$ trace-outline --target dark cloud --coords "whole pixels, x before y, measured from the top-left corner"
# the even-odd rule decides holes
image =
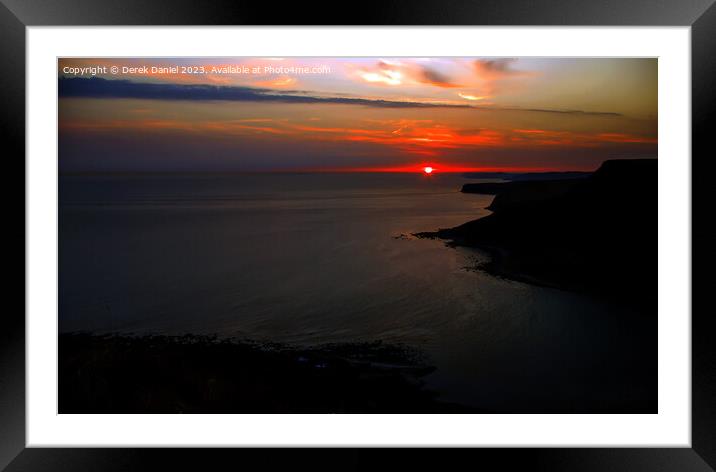
[[[180,84],[135,82],[127,80],[111,80],[95,77],[91,78],[59,78],[58,95],[62,97],[107,98],[114,99],[127,98],[140,99],[171,100],[275,102],[299,104],[343,104],[385,108],[446,108],[469,109],[489,111],[515,111],[549,113],[593,115],[621,116],[617,113],[574,110],[530,109],[490,106],[478,106],[458,104],[434,103],[358,98],[335,96],[320,96],[312,95],[308,92],[281,92],[269,89],[238,86],[219,86],[200,84]]]
[[[448,76],[440,72],[430,68],[426,67],[422,67],[421,73],[422,75],[421,82],[442,87],[457,87]]]
[[[506,75],[518,73],[510,67],[512,63],[516,62],[516,59],[512,58],[502,58],[500,59],[493,59],[487,60],[479,59],[474,62],[476,68],[480,71],[488,71],[500,74]]]
[[[325,97],[283,92],[267,89],[237,86],[219,86],[199,84],[177,84],[134,82],[126,80],[110,80],[94,77],[96,78],[59,78],[58,92],[60,97],[124,98],[167,100],[229,101],[276,102],[304,104],[325,103],[358,105],[387,108],[470,108],[466,105],[438,104],[416,102],[342,97]]]
[[[509,88],[506,82],[512,79],[531,76],[534,72],[514,69],[513,65],[518,59],[504,58],[499,59],[478,59],[473,62],[474,69],[477,76],[482,82],[484,89],[484,93],[492,95],[503,92],[505,88]]]

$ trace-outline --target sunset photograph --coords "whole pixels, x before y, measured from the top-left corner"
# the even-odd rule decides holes
[[[657,413],[657,252],[658,60],[654,58],[486,57],[232,57],[92,58],[57,59],[58,137],[58,397],[59,413]]]

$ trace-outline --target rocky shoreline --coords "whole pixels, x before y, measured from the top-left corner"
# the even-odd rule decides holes
[[[184,336],[66,333],[59,336],[59,413],[441,413],[476,412],[469,408],[439,401],[437,392],[426,389],[422,378],[434,370],[418,353],[407,348],[378,342],[328,345],[302,348],[232,339],[222,340],[207,336]]]

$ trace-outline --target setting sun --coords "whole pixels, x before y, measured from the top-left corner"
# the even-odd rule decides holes
[[[425,166],[423,170],[425,174],[431,174],[433,172],[433,168],[429,166],[426,167]]]

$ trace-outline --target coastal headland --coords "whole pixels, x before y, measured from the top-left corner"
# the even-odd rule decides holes
[[[574,178],[538,180],[534,178],[507,182],[466,184],[461,191],[468,193],[494,194],[495,198],[488,208],[494,213],[456,227],[414,234],[419,237],[444,239],[451,245],[472,247],[487,251],[492,261],[480,267],[485,271],[503,277],[535,284],[590,293],[620,300],[645,312],[656,313],[657,285],[657,159],[607,160],[591,175],[579,175]]]

